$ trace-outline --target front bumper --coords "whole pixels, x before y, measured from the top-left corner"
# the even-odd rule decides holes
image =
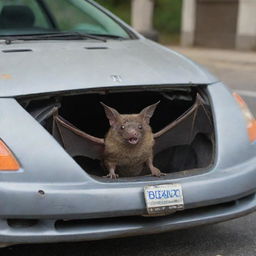
[[[39,184],[35,185],[19,184],[14,185],[9,183],[0,185],[1,196],[0,235],[0,243],[8,244],[50,242],[92,240],[156,233],[223,221],[248,214],[256,209],[256,197],[255,193],[256,175],[256,157],[242,164],[222,170],[215,170],[202,174],[174,180],[182,185],[185,205],[185,210],[165,217],[154,217],[148,218],[140,216],[146,213],[143,191],[144,186],[150,181],[137,182],[102,183],[96,181],[94,188],[89,189],[89,184],[81,184],[76,186]],[[166,184],[174,181],[163,180],[151,181],[150,184]]]
[[[215,223],[239,217],[250,213],[256,209],[256,198],[255,193],[239,200],[236,200],[229,203],[203,208],[199,208],[192,210],[186,210],[169,216],[153,218],[137,217],[114,218],[98,220],[100,219],[77,221],[65,221],[43,220],[31,222],[27,222],[27,228],[24,221],[22,228],[20,225],[11,227],[8,225],[6,220],[1,220],[0,223],[1,228],[0,237],[1,244],[8,245],[23,243],[40,243],[73,241],[94,240],[140,235],[150,234],[193,227],[199,225]],[[34,226],[30,224],[34,222]]]
[[[90,240],[155,233],[222,221],[245,215],[256,209],[256,147],[249,142],[244,118],[240,112],[239,107],[222,84],[209,86],[208,90],[213,105],[216,134],[216,153],[215,164],[208,172],[198,173],[192,177],[193,171],[181,172],[179,178],[172,175],[160,179],[144,178],[137,182],[123,181],[105,183],[99,180],[94,180],[84,172],[43,128],[38,124],[12,99],[0,99],[0,109],[4,109],[0,123],[0,133],[2,138],[22,162],[24,170],[16,174],[0,173],[0,243],[6,244],[50,242]],[[143,192],[144,185],[180,183],[182,186],[185,206],[185,210],[165,217],[146,218],[140,216],[146,213],[146,209]],[[20,125],[19,129],[12,132],[9,128],[17,126],[17,120]],[[39,145],[40,150],[31,150],[35,145]]]

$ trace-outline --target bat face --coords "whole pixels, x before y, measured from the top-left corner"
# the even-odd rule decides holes
[[[110,125],[112,130],[114,130],[119,139],[131,145],[135,145],[139,144],[144,137],[146,132],[151,132],[151,129],[149,125],[150,120],[158,103],[149,106],[145,108],[138,114],[119,114],[118,111],[113,108],[111,108],[101,102],[105,110],[106,115],[109,120]]]
[[[145,131],[150,129],[149,125],[144,121],[142,117],[138,114],[139,115],[121,115],[120,114],[119,119],[116,123],[112,128],[113,130],[114,128],[117,133],[119,137],[123,139],[123,141],[129,144],[134,145],[138,144],[143,138],[145,133]]]

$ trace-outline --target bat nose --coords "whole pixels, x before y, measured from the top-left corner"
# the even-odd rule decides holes
[[[136,130],[132,129],[134,130],[130,130],[129,134],[131,135],[129,136],[137,137],[138,133],[137,134]]]

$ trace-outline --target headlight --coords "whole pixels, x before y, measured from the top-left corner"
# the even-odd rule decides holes
[[[20,166],[18,162],[12,153],[2,140],[0,140],[0,171],[16,171],[20,169]]]
[[[240,95],[234,92],[233,95],[239,105],[246,120],[247,124],[247,129],[249,138],[251,142],[254,142],[256,139],[256,121],[253,115],[249,109],[247,105]]]

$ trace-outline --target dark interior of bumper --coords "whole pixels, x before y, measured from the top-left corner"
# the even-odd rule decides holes
[[[203,120],[202,126],[208,126],[212,128],[199,130],[188,145],[183,143],[179,145],[171,146],[155,155],[154,159],[154,163],[158,168],[164,172],[174,174],[183,172],[189,170],[206,170],[212,165],[214,158],[214,130],[209,101],[206,94],[202,89],[192,88],[176,89],[132,91],[111,91],[86,93],[75,95],[68,95],[60,97],[53,96],[46,99],[40,99],[21,101],[21,103],[51,134],[53,127],[53,116],[51,111],[47,114],[42,115],[41,112],[49,106],[58,106],[58,114],[80,130],[94,136],[103,138],[109,127],[103,108],[99,103],[101,101],[108,105],[117,109],[121,113],[138,113],[146,106],[154,103],[160,100],[161,102],[155,112],[151,120],[151,126],[154,133],[159,131],[171,123],[178,119],[195,104],[197,94],[200,94],[204,102],[204,108],[207,109],[210,119]],[[92,159],[82,155],[72,155],[73,159],[88,173],[96,178],[101,177],[107,173],[102,166],[101,161]],[[181,130],[180,133],[185,132]]]

